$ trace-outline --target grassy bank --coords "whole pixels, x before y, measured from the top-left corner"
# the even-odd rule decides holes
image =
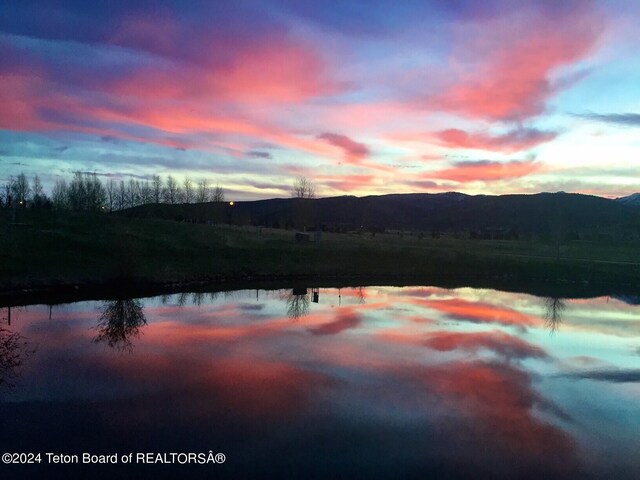
[[[475,277],[506,276],[549,281],[638,283],[640,279],[640,248],[630,245],[617,245],[576,242],[563,244],[517,241],[483,241],[448,238],[435,239],[410,235],[372,235],[324,234],[320,243],[296,244],[293,231],[248,227],[214,226],[125,218],[113,215],[75,215],[65,213],[20,211],[14,225],[8,212],[2,212],[0,235],[0,291],[76,284],[87,285],[130,283],[174,283],[200,281],[214,282],[246,279],[311,278],[381,278],[450,276],[470,278]]]

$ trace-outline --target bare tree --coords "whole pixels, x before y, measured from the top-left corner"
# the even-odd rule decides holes
[[[72,210],[79,211],[84,210],[86,205],[86,193],[83,172],[76,171],[69,185],[68,192],[68,198],[69,206]]]
[[[140,200],[143,205],[153,203],[153,197],[154,199],[153,191],[152,187],[148,181],[146,181],[141,183],[139,192],[140,194]]]
[[[185,177],[183,181],[184,201],[186,203],[192,203],[194,198],[193,182],[192,181],[189,177]]]
[[[103,210],[106,202],[106,192],[102,183],[96,173],[94,173],[85,175],[85,181],[88,198],[87,199],[87,209],[93,211],[98,211]]]
[[[55,208],[60,209],[65,209],[69,208],[68,187],[66,181],[62,179],[55,181],[52,193],[52,201]]]
[[[162,181],[159,175],[153,175],[152,180],[152,188],[153,202],[156,203],[160,203],[162,199]]]
[[[211,200],[214,202],[224,202],[224,198],[225,198],[223,189],[218,185],[217,184],[212,195]]]
[[[116,202],[117,186],[116,181],[111,177],[107,183],[106,189],[107,199],[107,203],[109,211],[113,211]]]
[[[43,187],[40,179],[38,175],[36,174],[33,179],[33,183],[32,196],[34,203],[40,203],[43,198],[44,196],[45,198]]]
[[[5,184],[3,188],[4,192],[3,196],[4,206],[8,207],[11,206],[11,180],[12,182],[11,176]]]
[[[202,179],[198,182],[197,189],[197,203],[206,203],[209,199],[209,191],[208,182],[206,179]]]
[[[178,199],[178,186],[177,182],[173,176],[169,175],[166,180],[166,187],[165,191],[167,203],[173,204],[177,203]]]
[[[139,182],[135,181],[134,179],[130,179],[128,183],[127,190],[127,202],[128,206],[132,208],[140,203],[140,189]]]
[[[126,188],[124,180],[120,180],[118,190],[116,198],[117,200],[117,209],[120,210],[124,209],[126,205],[127,201],[127,195]]]
[[[292,190],[292,197],[297,198],[308,199],[315,198],[315,187],[313,183],[308,179],[301,175],[295,178]]]
[[[24,173],[20,173],[13,181],[11,185],[12,195],[15,201],[21,205],[25,205],[31,189],[30,188],[28,179]]]

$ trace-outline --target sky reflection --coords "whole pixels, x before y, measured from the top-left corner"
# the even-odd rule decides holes
[[[429,473],[458,478],[472,473],[480,478],[588,476],[630,478],[640,465],[635,452],[640,445],[640,372],[638,365],[639,308],[616,299],[564,300],[552,330],[548,324],[549,300],[527,295],[475,289],[369,287],[362,289],[320,289],[316,303],[311,288],[306,294],[306,312],[293,318],[290,314],[291,291],[244,291],[203,295],[180,295],[108,303],[90,302],[53,307],[35,306],[13,309],[11,330],[38,348],[21,366],[16,388],[0,390],[0,400],[13,412],[7,426],[15,445],[48,447],[61,440],[53,434],[62,420],[71,433],[63,442],[68,451],[109,441],[124,445],[142,439],[152,451],[168,451],[188,437],[193,446],[222,445],[237,463],[221,475],[255,475],[248,465],[262,458],[265,476],[285,468],[285,460],[269,460],[269,452],[286,452],[287,468],[299,475],[341,472],[366,477],[412,476]],[[34,441],[27,426],[37,418],[43,434]],[[93,429],[87,432],[77,425],[84,416],[93,417]],[[394,461],[380,454],[384,447],[394,452]],[[134,312],[125,319],[104,312]]]

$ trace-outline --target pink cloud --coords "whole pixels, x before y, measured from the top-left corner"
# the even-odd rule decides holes
[[[334,335],[346,330],[356,328],[362,321],[361,315],[352,311],[348,311],[339,315],[336,320],[308,329],[315,335]]]
[[[481,161],[465,161],[456,163],[455,166],[431,173],[429,177],[449,180],[461,183],[466,183],[478,181],[482,181],[486,182],[518,178],[539,172],[543,169],[543,165],[533,160],[516,160],[504,162],[483,160]]]
[[[517,326],[522,327],[540,324],[540,320],[536,318],[511,309],[482,302],[473,302],[461,299],[431,300],[413,299],[414,303],[431,308],[435,309],[452,317],[477,323],[496,323],[508,326]]]
[[[533,389],[531,376],[526,372],[509,364],[482,362],[459,362],[426,368],[417,374],[427,386],[441,396],[448,406],[457,407],[473,421],[480,437],[484,440],[506,444],[520,452],[536,455],[546,452],[555,455],[562,453],[564,459],[570,463],[574,461],[575,447],[569,436],[560,429],[539,419],[534,413],[534,407],[538,406],[553,411],[559,415],[564,416],[553,404],[539,396]]]
[[[371,186],[379,177],[375,175],[367,174],[363,174],[359,175],[324,175],[316,177],[318,181],[322,182],[323,185],[333,189],[348,192]]]
[[[283,38],[268,40],[257,47],[239,49],[224,65],[209,66],[177,62],[162,67],[150,66],[140,69],[127,77],[119,78],[106,88],[112,93],[145,99],[182,100],[205,98],[218,102],[231,102],[240,101],[255,104],[291,103],[304,101],[311,98],[339,92],[343,87],[330,79],[328,64],[313,46]]]
[[[582,2],[575,9],[546,15],[530,7],[520,9],[515,13],[475,24],[465,25],[459,29],[460,45],[452,60],[459,67],[457,77],[443,92],[432,97],[428,103],[432,107],[474,118],[484,118],[494,120],[523,120],[543,113],[547,100],[559,90],[561,84],[553,81],[553,76],[560,68],[570,66],[588,57],[594,49],[603,29],[603,22],[589,2]]]
[[[552,140],[557,136],[557,132],[544,131],[533,129],[518,128],[502,135],[492,135],[485,133],[471,133],[458,129],[450,129],[439,131],[434,134],[435,139],[444,145],[451,148],[477,149],[510,153],[529,149]]]
[[[543,358],[547,354],[539,347],[531,344],[515,336],[497,330],[488,332],[451,332],[445,331],[435,332],[429,335],[422,343],[430,348],[440,351],[463,350],[472,352],[476,352],[482,349],[490,350],[500,354],[507,358]]]
[[[332,145],[342,149],[347,160],[352,163],[357,163],[361,160],[368,157],[370,154],[369,148],[362,143],[357,142],[344,135],[326,132],[319,135],[318,138],[327,142]]]

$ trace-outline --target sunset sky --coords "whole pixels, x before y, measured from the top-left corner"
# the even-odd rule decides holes
[[[457,191],[473,194],[529,193],[560,190],[616,197],[640,191],[640,3],[633,0],[589,1],[431,0],[335,1],[259,0],[217,2],[176,0],[142,1],[6,0],[0,3],[0,184],[16,173],[39,174],[48,189],[57,178],[69,178],[76,169],[122,179],[143,179],[155,174],[207,179],[224,187],[227,198],[243,200],[289,196],[294,176],[305,175],[316,183],[318,196]]]

